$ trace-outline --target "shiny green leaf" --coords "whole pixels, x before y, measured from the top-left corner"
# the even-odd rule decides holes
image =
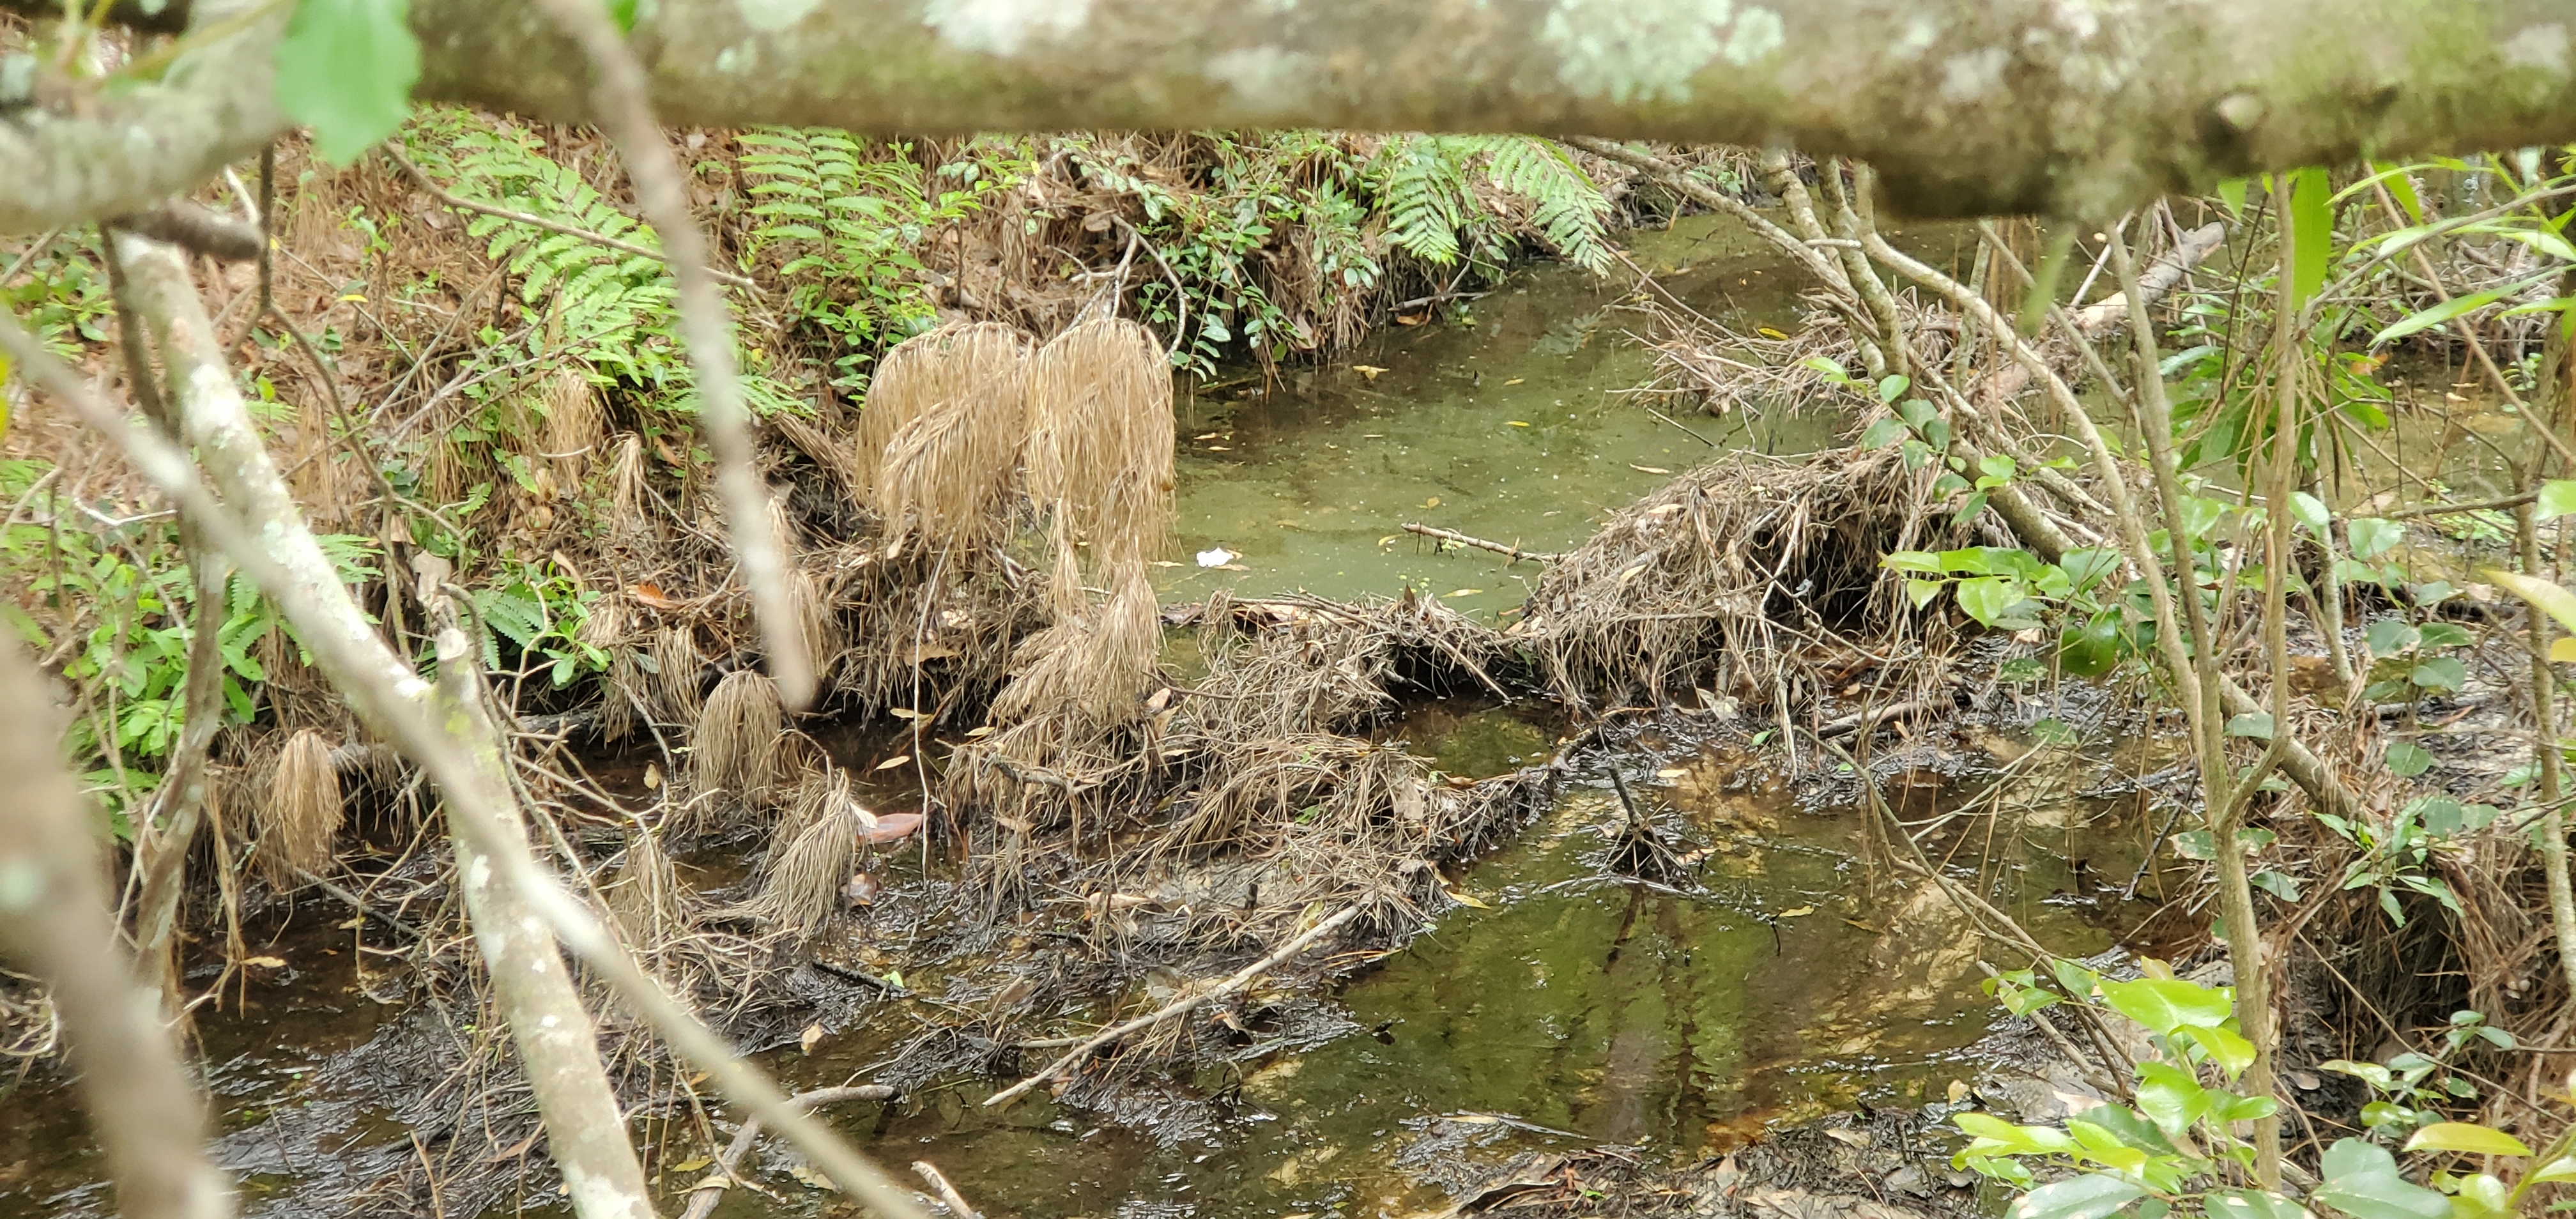
[[[2219,1024],[2231,1016],[2232,990],[2208,988],[2179,978],[2149,978],[2132,981],[2102,981],[2099,987],[2107,1003],[2115,1010],[2160,1035],[2167,1035],[2184,1026]]]
[[[2461,1122],[2441,1122],[2424,1126],[2408,1139],[2404,1149],[2411,1151],[2427,1149],[2481,1155],[2501,1155],[2525,1157],[2533,1154],[2528,1145],[2510,1134],[2477,1124]]]
[[[420,49],[408,23],[408,0],[299,0],[274,53],[276,102],[283,113],[312,130],[314,149],[330,162],[346,165],[393,132],[410,113],[410,90],[420,75]]]

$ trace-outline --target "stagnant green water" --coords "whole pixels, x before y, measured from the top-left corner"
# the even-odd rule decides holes
[[[1397,1214],[1445,1204],[1442,1190],[1517,1150],[1620,1142],[1673,1162],[1733,1143],[1764,1124],[1858,1102],[1915,1103],[1978,1068],[1962,1055],[1988,1026],[1974,943],[1945,904],[1862,860],[1859,814],[1849,802],[1802,803],[1770,776],[1767,756],[1689,740],[1653,740],[1586,765],[1525,835],[1456,881],[1476,901],[1356,979],[1320,1032],[1159,1083],[1168,1098],[1112,1114],[1060,1107],[1041,1096],[986,1111],[981,1081],[838,1112],[834,1119],[890,1165],[933,1160],[989,1213],[1027,1216]],[[1614,392],[1644,380],[1649,358],[1627,338],[1619,288],[1544,267],[1475,302],[1469,323],[1393,329],[1340,365],[1288,373],[1256,395],[1222,390],[1184,406],[1177,565],[1158,570],[1166,600],[1194,599],[1221,585],[1242,594],[1392,595],[1408,582],[1487,615],[1518,602],[1527,573],[1490,554],[1436,551],[1398,528],[1414,520],[1545,551],[1570,547],[1612,511],[1710,451]],[[210,1087],[224,1116],[219,1156],[244,1181],[252,1213],[310,1215],[356,1154],[408,1153],[366,1048],[404,1036],[402,1009],[373,1004],[343,909],[325,902],[295,916],[312,927],[264,950],[286,957],[203,1023]],[[1931,840],[2059,951],[2089,953],[2110,943],[2098,878],[2125,879],[2149,831],[2134,804],[2068,797],[2069,776],[2097,776],[2101,759],[2039,754],[2000,786],[1990,776],[2026,744],[2004,741],[1934,760],[1903,809],[1910,818],[1959,811]],[[78,1114],[61,1089],[36,1083],[0,1101],[0,1217],[105,1214],[110,1203]],[[1793,313],[1773,261],[1707,220],[1636,240],[1636,257],[1701,312],[1778,325]],[[1428,709],[1393,731],[1452,773],[1490,774],[1545,758],[1555,743],[1513,709]],[[1674,888],[1605,877],[1601,858],[1621,816],[1605,784],[1615,764],[1699,859]],[[1788,454],[1831,444],[1839,418],[1783,411],[1761,421],[1681,417],[1704,437]],[[812,1214],[834,1204],[766,1148],[750,1188],[729,1194],[720,1215]],[[852,1034],[768,1063],[798,1087],[862,1078],[892,1034]],[[683,1130],[662,1143],[671,1214],[706,1150]],[[460,1151],[466,1172],[510,1172],[512,1148]],[[1197,567],[1190,555],[1220,546],[1242,570]],[[560,1198],[526,1197],[525,1214],[560,1214]]]
[[[1175,554],[1157,582],[1165,600],[1197,599],[1218,586],[1252,595],[1297,591],[1335,598],[1391,594],[1410,584],[1487,615],[1520,603],[1535,568],[1484,551],[1444,552],[1400,528],[1413,521],[1539,552],[1566,550],[1590,534],[1602,518],[1713,453],[1705,442],[1650,414],[1626,391],[1650,379],[1652,356],[1628,334],[1645,319],[1621,305],[1630,285],[1558,266],[1521,273],[1470,305],[1459,324],[1390,328],[1345,360],[1194,397],[1181,407]],[[1695,217],[1666,232],[1636,234],[1632,256],[1695,310],[1761,324],[1794,326],[1793,280],[1735,226]],[[1663,408],[1705,440],[1793,455],[1830,445],[1843,421],[1831,413],[1782,410],[1764,420],[1718,419]],[[1223,548],[1241,571],[1198,567],[1196,554]]]

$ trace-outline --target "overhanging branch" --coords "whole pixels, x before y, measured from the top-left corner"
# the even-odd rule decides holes
[[[1236,0],[662,0],[634,36],[660,117],[678,125],[816,124],[880,133],[1195,127],[1498,131],[1776,145],[1861,158],[1881,172],[1892,204],[1920,216],[2036,212],[2104,218],[2155,195],[2249,172],[2378,156],[2515,147],[2576,139],[2576,6],[2565,0],[2280,0],[2259,4],[2067,4],[2052,0],[1800,0],[1485,0],[1318,0],[1249,6]],[[23,231],[135,209],[191,187],[283,126],[269,98],[272,24],[191,54],[164,83],[94,100],[89,117],[0,116],[0,231]],[[411,20],[423,43],[422,99],[472,103],[563,122],[591,117],[586,58],[533,8],[513,0],[414,0]]]

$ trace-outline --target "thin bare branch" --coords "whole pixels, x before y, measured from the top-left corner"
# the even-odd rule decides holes
[[[205,1158],[205,1106],[191,1084],[173,1038],[157,1017],[158,1008],[118,942],[95,833],[77,787],[56,752],[60,734],[57,711],[40,675],[12,636],[0,635],[0,774],[9,778],[0,799],[0,945],[46,978],[61,1014],[81,1092],[116,1183],[119,1209],[127,1219],[227,1219],[235,1209],[229,1185]]]
[[[785,541],[777,535],[769,509],[769,493],[754,465],[746,407],[741,394],[728,309],[715,283],[708,243],[690,208],[685,176],[653,114],[645,71],[604,7],[595,0],[540,0],[539,7],[578,43],[592,64],[594,108],[621,153],[642,211],[659,232],[675,280],[684,341],[693,370],[737,560],[749,590],[769,666],[783,702],[794,710],[812,705],[817,677],[785,578]]]
[[[369,628],[352,633],[330,603],[348,596],[332,575],[317,584],[270,554],[265,543],[299,548],[313,545],[300,517],[262,517],[262,534],[255,537],[210,491],[185,453],[160,433],[111,406],[79,375],[6,314],[0,314],[0,349],[18,361],[24,375],[118,447],[130,462],[276,603],[353,709],[372,729],[419,764],[448,801],[492,801],[467,759],[426,705],[427,685],[401,665]],[[828,1128],[792,1110],[781,1091],[637,966],[597,917],[537,866],[524,841],[487,834],[488,816],[455,820],[499,871],[508,873],[529,897],[536,916],[660,1032],[679,1056],[708,1071],[718,1087],[783,1133],[822,1171],[891,1219],[927,1219],[913,1197],[844,1144]],[[256,501],[270,488],[283,501],[282,488],[238,487]]]

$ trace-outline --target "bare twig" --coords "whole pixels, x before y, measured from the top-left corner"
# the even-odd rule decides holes
[[[1035,1074],[985,1100],[986,1107],[1002,1104],[1033,1088],[1054,1079],[1094,1051],[1129,1034],[1186,1014],[1209,1002],[1244,989],[1266,973],[1298,955],[1304,949],[1354,919],[1363,909],[1354,905],[1326,919],[1287,942],[1277,950],[1212,987],[1177,999],[1155,1011],[1119,1024],[1091,1036]]]
[[[644,214],[658,228],[677,287],[683,337],[698,386],[732,541],[749,591],[772,675],[785,705],[801,710],[814,700],[816,677],[785,578],[784,543],[771,523],[770,493],[756,470],[727,308],[715,285],[706,238],[691,212],[684,174],[651,111],[645,71],[604,6],[593,0],[540,0],[540,8],[581,45],[594,70],[593,92],[598,119],[617,145]]]
[[[926,1161],[915,1161],[912,1165],[913,1170],[927,1182],[944,1205],[959,1219],[980,1219],[978,1212],[965,1200],[943,1174],[932,1164]]]
[[[135,824],[135,869],[141,876],[134,935],[140,965],[161,987],[166,1013],[178,1012],[180,977],[172,947],[185,866],[204,805],[208,750],[223,722],[221,629],[228,616],[227,596],[230,568],[219,551],[194,543],[187,551],[195,582],[196,605],[186,665],[183,726],[150,812]]]
[[[691,1192],[682,1219],[706,1219],[734,1182],[740,1164],[755,1144],[763,1128],[760,1117],[754,1115],[746,1118],[725,1150],[719,1155],[715,1171]],[[801,1113],[822,1105],[856,1101],[891,1099],[898,1094],[894,1088],[884,1085],[855,1085],[806,1091],[787,1098],[786,1103]]]
[[[465,198],[442,187],[390,141],[380,146],[382,152],[399,167],[415,185],[449,208],[493,217],[540,230],[574,238],[612,250],[669,263],[670,257],[666,252],[529,213]],[[758,285],[750,278],[710,266],[706,272],[726,284],[755,291]]]
[[[96,844],[77,789],[57,753],[59,726],[53,700],[14,637],[0,638],[0,775],[8,776],[7,793],[0,796],[0,943],[49,982],[78,1073],[78,1087],[117,1186],[118,1211],[131,1219],[226,1219],[234,1210],[229,1185],[204,1156],[205,1108],[188,1079],[177,1048],[118,942]]]
[[[1515,546],[1479,538],[1449,530],[1416,523],[1403,523],[1400,527],[1406,532],[1442,541],[1503,554],[1513,561],[1526,560],[1542,564],[1563,561],[1564,554],[1527,551]]]
[[[262,232],[256,224],[222,214],[188,200],[171,199],[154,208],[110,220],[111,227],[223,260],[245,261],[259,257],[264,247]]]
[[[1662,412],[1649,407],[1645,408],[1650,415],[1680,430],[1694,439],[1713,449],[1722,447],[1716,442],[1711,440]]]

